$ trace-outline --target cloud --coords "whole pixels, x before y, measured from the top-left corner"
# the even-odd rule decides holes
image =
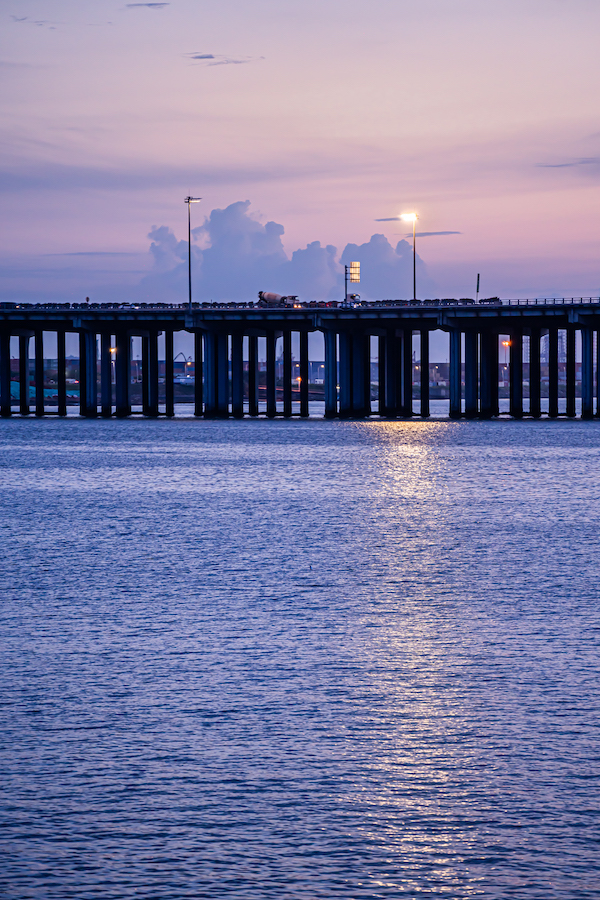
[[[596,166],[600,165],[600,157],[587,157],[567,162],[557,163],[540,163],[536,164],[536,167],[543,168],[573,168],[592,165],[592,166]]]
[[[186,58],[202,64],[206,66],[237,65],[245,64],[264,59],[266,57],[249,57],[233,58],[222,55],[202,52],[186,54]]]
[[[170,5],[170,2],[138,2],[134,3],[126,3],[127,8],[139,8],[141,7],[153,9],[161,9]]]
[[[417,232],[416,237],[442,236],[462,234],[462,232],[456,231],[439,231],[437,232]],[[406,237],[412,237],[412,232],[405,234]]]
[[[61,24],[47,20],[31,20],[28,16],[20,17],[14,15],[10,15],[13,23],[25,23],[30,25],[34,25],[40,27],[46,27],[51,30],[55,30],[57,24]]]
[[[239,201],[223,209],[214,209],[201,225],[193,230],[192,257],[194,296],[197,301],[255,300],[259,289],[297,295],[306,300],[342,299],[344,286],[343,265],[356,259],[362,263],[363,280],[358,291],[367,299],[408,296],[412,290],[412,247],[405,241],[400,241],[394,249],[383,235],[373,235],[367,244],[348,244],[339,261],[337,248],[330,244],[324,246],[317,240],[309,242],[304,248],[295,250],[289,259],[282,242],[285,227],[273,221],[263,224],[250,214],[250,201]],[[140,282],[138,298],[180,303],[187,295],[188,257],[188,241],[178,239],[169,227],[162,225],[150,231],[150,252],[153,258],[153,271]],[[428,292],[432,286],[421,260],[417,257],[420,287]]]

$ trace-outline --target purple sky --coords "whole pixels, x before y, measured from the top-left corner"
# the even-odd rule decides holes
[[[347,244],[363,245],[364,295],[410,296],[410,266],[400,245],[408,230],[400,223],[374,221],[417,209],[420,232],[460,232],[419,239],[421,296],[473,296],[477,271],[481,272],[483,296],[597,295],[600,290],[599,242],[600,116],[598,108],[600,5],[596,0],[300,0],[222,0],[212,4],[189,0],[153,4],[76,0],[4,0],[1,17],[3,235],[0,247],[0,298],[126,299],[129,295],[176,298],[184,291],[180,240],[186,237],[186,193],[205,198],[194,210],[197,292],[221,299],[243,292],[251,300],[259,289],[299,292],[307,299],[338,291],[340,259]],[[275,242],[277,259],[265,257],[266,238]],[[257,257],[253,271],[239,262]],[[232,280],[232,261],[238,265],[238,281]],[[217,220],[223,228],[214,247]]]

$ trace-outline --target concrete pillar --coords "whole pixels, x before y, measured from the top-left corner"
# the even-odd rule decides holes
[[[385,366],[386,344],[385,336],[381,334],[378,338],[378,408],[380,417],[385,415]]]
[[[509,389],[510,399],[510,415],[516,418],[522,418],[523,414],[523,368],[522,333],[514,331],[510,336],[509,361],[509,373],[510,385]]]
[[[248,339],[249,354],[248,365],[248,393],[249,415],[254,417],[258,415],[259,411],[258,398],[258,338],[254,335],[250,335]]]
[[[450,372],[450,408],[449,413],[451,418],[457,419],[461,417],[462,412],[461,407],[461,332],[457,329],[452,329],[449,334],[450,340],[450,362],[449,366]]]
[[[309,417],[309,362],[308,339],[308,333],[303,331],[299,335],[300,355],[300,416],[304,418]]]
[[[21,415],[29,415],[30,411],[29,403],[30,387],[29,352],[29,347],[30,339],[29,335],[19,335],[19,381],[20,401],[19,406]],[[59,400],[59,406],[60,408],[60,392],[61,378],[60,361],[59,359],[58,376]],[[61,333],[59,332],[56,340],[60,340]],[[64,383],[64,366],[62,382]],[[63,339],[63,347],[64,345],[64,333],[62,333]],[[59,415],[61,414],[59,409]]]
[[[194,370],[195,374],[194,383],[194,415],[197,417],[204,415],[205,393],[205,368],[203,354],[203,333],[200,331],[194,331]]]
[[[148,342],[148,368],[147,379],[148,401],[148,410],[147,415],[151,417],[158,417],[159,413],[159,374],[158,351],[158,332],[153,331],[149,333]],[[144,377],[146,381],[145,372]]]
[[[339,333],[339,377],[340,391],[339,414],[341,418],[346,418],[351,417],[353,408],[352,403],[352,337],[350,333],[343,331]]]
[[[548,331],[549,388],[549,417],[554,418],[558,416],[558,329],[552,326]]]
[[[81,331],[79,335],[79,358],[80,364],[79,368],[80,394],[80,415],[87,417],[95,417],[97,413],[97,352],[96,333],[89,331]],[[37,385],[37,368],[36,370],[36,387]],[[38,414],[36,401],[36,416]],[[37,397],[37,386],[36,388],[36,399]]]
[[[530,415],[535,418],[541,417],[541,368],[540,355],[541,333],[539,328],[532,328],[530,334],[530,360],[529,364],[530,402]]]
[[[100,382],[101,404],[101,415],[109,418],[112,414],[112,372],[111,355],[110,351],[111,345],[111,335],[103,331],[100,337]]]
[[[266,387],[267,417],[274,418],[276,414],[276,337],[275,332],[271,331],[266,334]]]
[[[67,414],[66,370],[66,336],[64,330],[57,333],[57,370],[58,388],[58,415],[64,418]],[[29,383],[26,388],[29,390]]]
[[[242,418],[244,414],[244,408],[243,353],[243,332],[233,332],[231,338],[231,380],[232,402],[232,415],[236,418]]]
[[[575,417],[576,413],[576,369],[575,348],[576,330],[572,327],[568,327],[566,333],[566,413],[568,417]]]
[[[478,414],[478,332],[470,329],[465,332],[465,418],[475,418]]]
[[[400,399],[401,411],[401,415],[405,417],[411,417],[413,413],[412,406],[413,396],[412,384],[413,372],[412,347],[412,328],[403,328],[401,340],[401,395]]]
[[[596,411],[595,416],[600,418],[600,331],[596,331],[596,380],[595,378],[596,386]]]
[[[218,332],[216,338],[217,359],[216,357],[217,369],[217,413],[220,418],[229,418],[229,412],[230,391],[229,374],[229,337],[227,333]]]
[[[333,418],[337,416],[337,385],[338,381],[337,368],[337,334],[333,331],[324,331],[325,357],[325,418]]]
[[[292,350],[291,331],[287,330],[283,333],[283,371],[282,375],[283,385],[283,415],[287,418],[291,417],[292,413]]]
[[[593,416],[593,330],[587,326],[581,327],[582,353],[581,386],[582,410],[581,415],[582,419],[591,419]]]
[[[398,415],[400,406],[401,370],[401,340],[396,334],[394,330],[389,330],[384,338],[385,342],[385,417],[394,418]]]
[[[430,414],[429,373],[429,331],[423,328],[420,333],[420,393],[421,397],[420,414],[422,418],[427,418]]]
[[[217,337],[215,332],[207,331],[204,336],[204,415],[208,418],[214,418],[217,414]]]
[[[120,331],[115,334],[115,404],[117,417],[125,417],[131,415],[130,394],[131,368],[131,339],[129,335],[126,331]]]
[[[35,354],[35,382],[36,386],[35,397],[35,416],[43,416],[45,411],[44,400],[44,369],[43,346],[43,331],[39,329],[35,332],[34,340]],[[80,383],[81,381],[81,362],[80,364]]]
[[[142,359],[142,411],[144,416],[149,416],[149,410],[149,338],[147,334],[141,337]]]
[[[11,378],[10,355],[10,333],[3,331],[0,335],[0,415],[3,417],[8,417],[12,414],[11,399]]]
[[[493,413],[492,409],[493,405],[492,400],[492,387],[494,379],[494,366],[493,343],[495,340],[497,348],[497,335],[488,331],[481,331],[480,336],[480,418],[486,419],[492,417]],[[498,373],[496,364],[495,372],[496,386],[498,379]]]
[[[167,329],[165,332],[165,415],[168,417],[174,417],[174,360],[173,337],[173,331]]]
[[[351,335],[352,395],[351,401],[352,405],[352,416],[357,417],[362,417],[370,414],[370,379],[368,370],[370,366],[370,355],[369,336],[361,333],[355,333]]]

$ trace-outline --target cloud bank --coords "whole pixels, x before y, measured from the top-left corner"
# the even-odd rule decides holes
[[[239,201],[223,209],[214,209],[201,225],[193,230],[192,256],[194,299],[198,301],[246,301],[256,299],[259,289],[297,295],[304,300],[342,299],[344,288],[344,266],[351,261],[361,261],[362,281],[358,291],[364,299],[397,298],[410,296],[412,289],[412,247],[403,239],[394,248],[383,234],[375,234],[364,244],[348,244],[338,259],[337,247],[315,240],[288,256],[282,242],[284,226],[273,221],[263,224],[250,214],[250,201]],[[139,297],[156,301],[181,302],[187,298],[188,241],[178,239],[169,227],[154,226],[149,234],[154,270],[139,283]],[[422,261],[417,256],[418,276],[421,297],[433,287]]]

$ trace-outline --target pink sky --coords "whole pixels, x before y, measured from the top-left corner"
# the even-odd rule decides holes
[[[184,196],[190,193],[204,197],[195,219],[240,200],[250,200],[252,216],[284,224],[283,242],[288,254],[314,240],[342,249],[382,231],[394,246],[407,230],[399,223],[374,220],[417,209],[422,231],[459,231],[458,235],[422,238],[418,248],[438,296],[472,296],[477,272],[481,272],[484,296],[598,295],[600,288],[599,240],[600,116],[598,109],[600,6],[596,0],[353,0],[222,0],[213,4],[184,0],[152,5],[77,0],[5,0],[1,15],[3,237],[0,253],[0,296],[64,295],[69,300],[93,292],[95,299],[124,293],[152,269],[147,235],[152,226],[166,225],[185,238]]]

